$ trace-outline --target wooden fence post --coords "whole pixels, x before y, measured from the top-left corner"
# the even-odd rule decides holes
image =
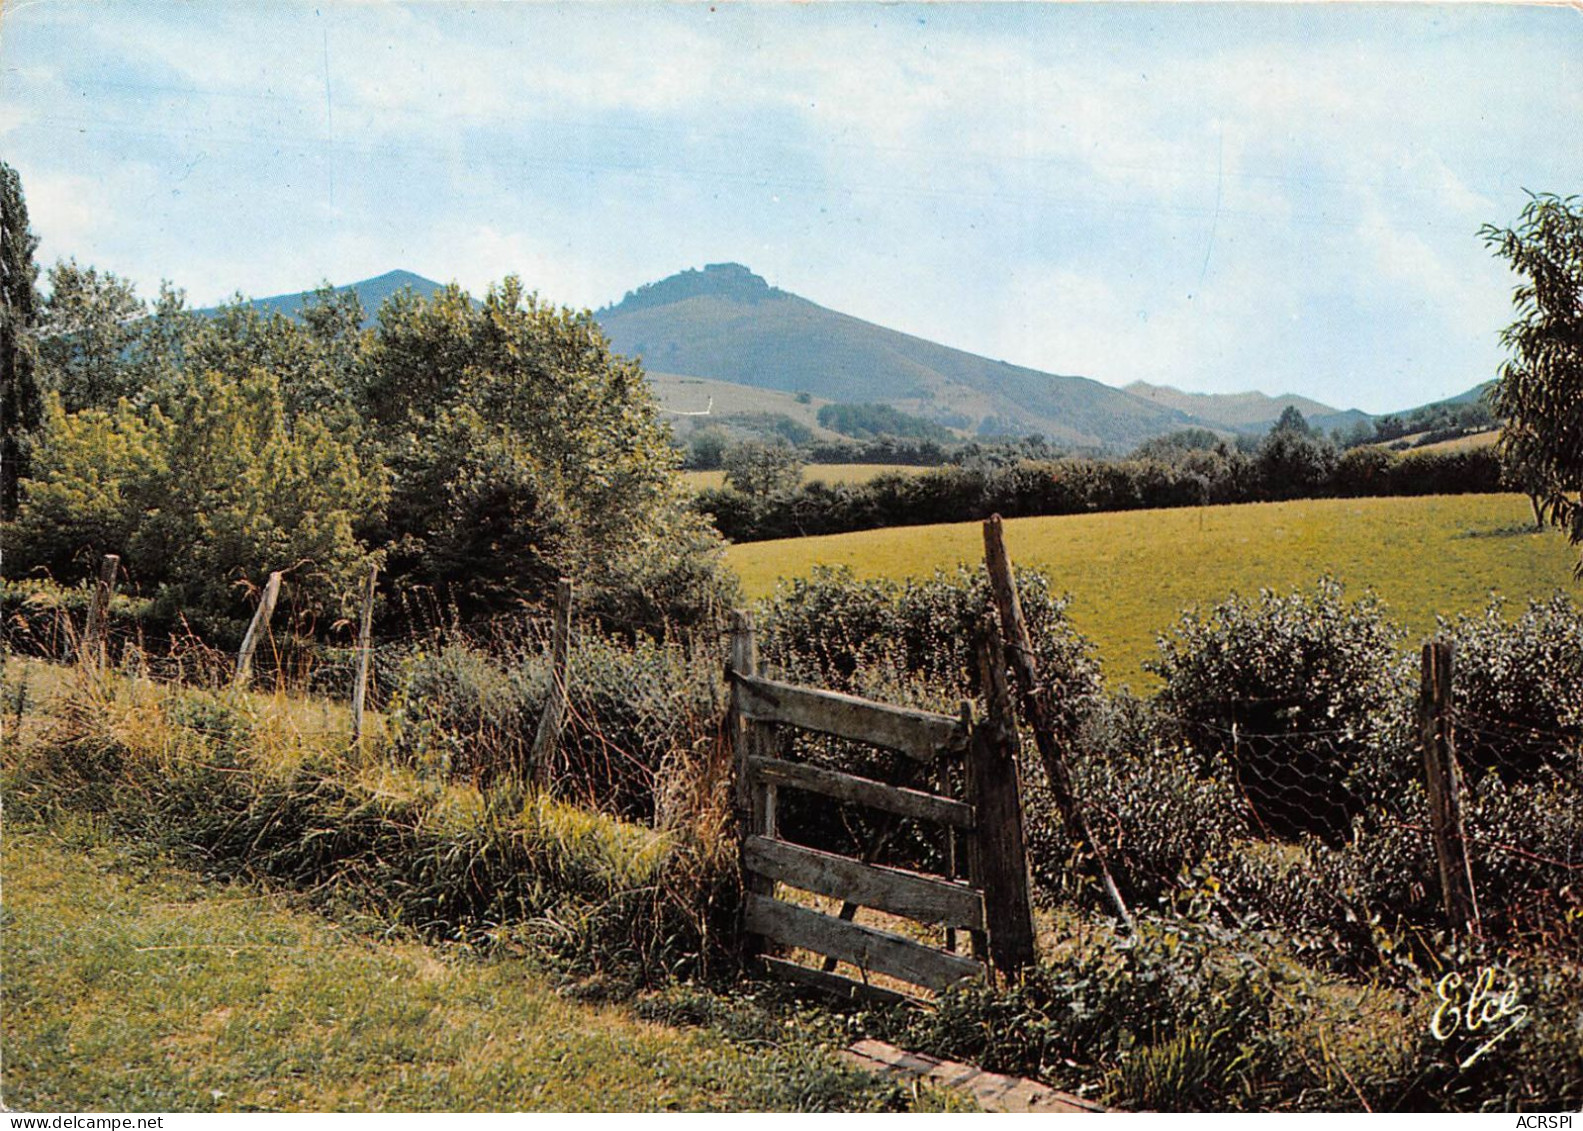
[[[562,577],[556,583],[551,652],[551,682],[538,725],[530,755],[531,775],[534,782],[542,786],[547,781],[550,765],[559,746],[569,701],[568,681],[570,624],[573,592],[572,580]]]
[[[367,681],[371,649],[371,626],[378,567],[371,564],[362,603],[359,634],[355,660],[351,707],[353,736],[354,743],[360,743],[364,733],[364,716]]]
[[[1452,693],[1454,647],[1450,641],[1436,640],[1423,645],[1419,707],[1420,729],[1432,830],[1444,903],[1449,924],[1455,932],[1478,934],[1480,925],[1461,811],[1461,782],[1454,749]]]
[[[1002,520],[997,513],[985,521],[983,529],[986,565],[1005,643],[1005,650],[1017,683],[1018,697],[1025,721],[1033,729],[1035,740],[1052,792],[1071,839],[1089,848],[1109,903],[1130,932],[1134,927],[1133,920],[1116,884],[1103,851],[1076,802],[1070,772],[1056,739],[1045,687],[1039,681],[1036,655],[1023,617],[1009,559],[1003,540]]]
[[[738,705],[740,694],[736,682],[731,680],[732,705],[729,726],[734,758],[734,803],[740,844],[744,853],[748,837],[764,833],[768,816],[766,790],[754,790],[749,769],[749,758],[759,754],[765,745],[764,725],[748,718]],[[728,678],[730,673],[751,676],[759,674],[755,630],[751,613],[739,609],[733,611]],[[748,869],[744,861],[742,871],[745,892],[765,896],[773,896],[774,882]],[[751,958],[765,949],[755,935],[744,932],[746,955]]]
[[[97,670],[105,667],[107,648],[109,605],[116,587],[120,558],[117,554],[105,554],[102,558],[95,590],[90,602],[82,644],[79,653],[80,659]]]
[[[253,656],[259,641],[267,631],[278,597],[282,576],[280,571],[272,571],[263,590],[260,603],[245,635],[238,654],[234,683],[238,687],[245,687],[251,678]]]
[[[988,706],[987,717],[973,729],[967,755],[968,800],[975,806],[978,850],[974,855],[974,884],[982,889],[991,965],[1004,976],[1011,977],[1035,962],[1035,943],[1030,904],[1021,801],[1015,751],[1017,741],[1009,691],[1005,681],[1005,657],[998,634],[987,616],[982,624],[979,655],[984,694]]]

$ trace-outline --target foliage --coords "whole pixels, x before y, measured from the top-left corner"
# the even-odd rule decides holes
[[[788,445],[747,442],[735,446],[725,452],[722,461],[727,487],[757,501],[796,487],[801,479],[803,465],[795,450]]]
[[[258,370],[235,382],[211,371],[182,378],[149,413],[147,421],[123,399],[111,413],[94,408],[68,415],[57,400],[51,402],[35,480],[30,483],[16,527],[21,568],[42,567],[67,577],[105,553],[118,553],[132,576],[172,607],[230,611],[240,604],[236,581],[261,583],[266,566],[288,567],[301,611],[320,616],[338,617],[368,558],[352,532],[355,520],[379,504],[383,482],[364,468],[351,439],[315,417],[289,422],[278,382],[272,375]]]
[[[1337,454],[1332,442],[1316,435],[1295,406],[1288,406],[1258,449],[1256,460],[1265,496],[1278,499],[1308,497],[1323,493],[1336,468]]]
[[[972,1061],[989,1070],[1042,1078],[1069,1088],[1108,1077],[1112,1103],[1163,1110],[1210,1110],[1249,1105],[1251,1083],[1269,1070],[1272,1059],[1261,1041],[1277,1020],[1283,972],[1251,945],[1206,921],[1176,918],[1142,921],[1136,937],[1111,943],[1095,940],[1032,970],[1019,982],[1002,989],[971,983],[945,993],[936,1011],[918,1016],[909,1028],[910,1047]]]
[[[1282,837],[1307,832],[1338,840],[1348,836],[1362,798],[1375,792],[1360,783],[1365,776],[1385,772],[1372,756],[1399,741],[1391,729],[1402,726],[1405,679],[1396,651],[1402,635],[1375,597],[1346,603],[1340,584],[1327,577],[1310,594],[1299,591],[1282,598],[1266,589],[1256,602],[1234,596],[1205,613],[1187,612],[1169,637],[1160,638],[1161,658],[1149,667],[1164,680],[1158,703],[1180,728],[1181,737],[1192,749],[1228,759],[1257,819],[1269,832]]]
[[[1481,617],[1462,616],[1441,628],[1456,645],[1454,693],[1457,747],[1462,760],[1478,772],[1491,771],[1511,781],[1533,780],[1546,765],[1583,781],[1583,609],[1559,592],[1546,601],[1532,600],[1512,624],[1505,621],[1503,603],[1494,599]]]
[[[889,405],[830,403],[819,408],[817,419],[821,426],[857,439],[867,439],[883,435],[947,442],[953,437],[949,430],[931,421],[904,413]]]
[[[734,543],[902,526],[969,521],[999,513],[1006,517],[1157,509],[1310,497],[1453,494],[1504,490],[1499,458],[1490,449],[1414,453],[1400,461],[1377,449],[1357,449],[1340,458],[1329,440],[1293,428],[1272,431],[1252,457],[1222,443],[1210,448],[1165,446],[1125,460],[1008,457],[992,452],[963,455],[960,463],[912,475],[877,476],[865,483],[833,489],[811,482],[754,495],[731,489],[700,492],[692,505]]]
[[[39,313],[35,282],[38,270],[32,258],[38,242],[31,230],[20,177],[12,167],[0,161],[0,295],[0,520],[12,520],[18,507],[20,480],[31,472],[32,433],[41,422],[41,393],[35,369],[37,352],[31,336]]]
[[[112,273],[81,266],[74,260],[58,262],[47,273],[49,292],[38,332],[41,371],[46,387],[58,394],[67,413],[89,408],[112,410],[120,398],[136,396],[135,372],[125,363],[129,350],[140,334],[136,324],[146,311],[132,284]]]
[[[1514,228],[1502,229],[1487,224],[1480,232],[1488,245],[1522,278],[1513,295],[1518,320],[1502,331],[1501,341],[1510,354],[1488,399],[1503,423],[1500,447],[1503,460],[1530,493],[1541,496],[1538,507],[1543,517],[1567,531],[1574,545],[1583,544],[1583,201],[1546,194],[1532,195]]]
[[[476,303],[456,287],[444,288],[428,301],[403,291],[385,305],[365,360],[356,400],[388,453],[394,484],[379,541],[389,542],[400,585],[436,588],[466,616],[545,601],[545,579],[573,575],[610,617],[657,632],[667,617],[694,622],[728,592],[706,529],[683,505],[674,452],[639,367],[616,358],[590,316],[542,304],[510,277]],[[474,579],[462,566],[470,560],[497,574]],[[475,529],[482,518],[495,533]]]

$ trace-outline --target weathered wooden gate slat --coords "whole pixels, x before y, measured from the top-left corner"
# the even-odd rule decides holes
[[[927,923],[971,929],[985,928],[983,897],[971,887],[891,868],[866,864],[845,857],[759,836],[748,836],[744,846],[744,860],[749,869],[798,888]]]
[[[918,1004],[920,999],[901,992],[767,955],[758,958],[769,973],[781,979],[822,991],[848,1001],[870,1000],[886,1004]]]
[[[749,757],[748,767],[754,778],[765,783],[791,786],[842,801],[862,804],[901,816],[934,821],[965,829],[973,829],[975,821],[975,811],[972,805],[930,793],[887,784],[870,779],[810,765],[769,758]]]
[[[901,936],[832,918],[813,911],[751,893],[747,894],[746,927],[750,931],[786,945],[800,947],[837,958],[863,969],[891,976],[938,991],[962,981],[982,976],[985,968],[975,961],[932,949]]]
[[[968,737],[958,718],[884,704],[837,692],[796,686],[734,672],[737,707],[745,718],[764,723],[781,723],[901,752],[922,762],[933,762],[942,752],[962,750]]]

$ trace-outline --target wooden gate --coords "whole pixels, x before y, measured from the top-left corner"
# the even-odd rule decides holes
[[[734,629],[730,670],[737,809],[742,838],[746,931],[766,969],[775,975],[846,996],[901,1000],[912,995],[870,984],[870,973],[936,991],[968,979],[987,976],[989,964],[1008,973],[1032,961],[1032,935],[1015,764],[999,719],[975,728],[967,704],[959,718],[889,705],[835,692],[778,682],[758,675],[751,620],[739,611]],[[902,870],[793,843],[781,837],[777,811],[780,790],[793,789],[943,827],[965,856],[967,878]],[[779,757],[775,727],[802,729],[899,752],[928,768],[957,757],[963,759],[964,798],[891,784]],[[860,906],[945,929],[945,948],[851,921]],[[840,916],[834,916],[776,897],[776,883],[844,901]],[[776,944],[805,949],[826,957],[821,969],[763,952]],[[972,938],[972,957],[954,952],[959,929]],[[841,961],[857,968],[858,979],[834,972]]]

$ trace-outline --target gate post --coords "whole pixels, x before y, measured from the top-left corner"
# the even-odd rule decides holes
[[[986,618],[981,625],[978,653],[984,693],[987,704],[987,717],[973,728],[966,756],[968,799],[976,809],[975,832],[979,848],[971,855],[977,875],[972,878],[983,892],[990,964],[1008,980],[1035,961],[1035,944],[1029,896],[1020,789],[1015,750],[1017,738],[1005,676],[1005,656],[998,636]]]

